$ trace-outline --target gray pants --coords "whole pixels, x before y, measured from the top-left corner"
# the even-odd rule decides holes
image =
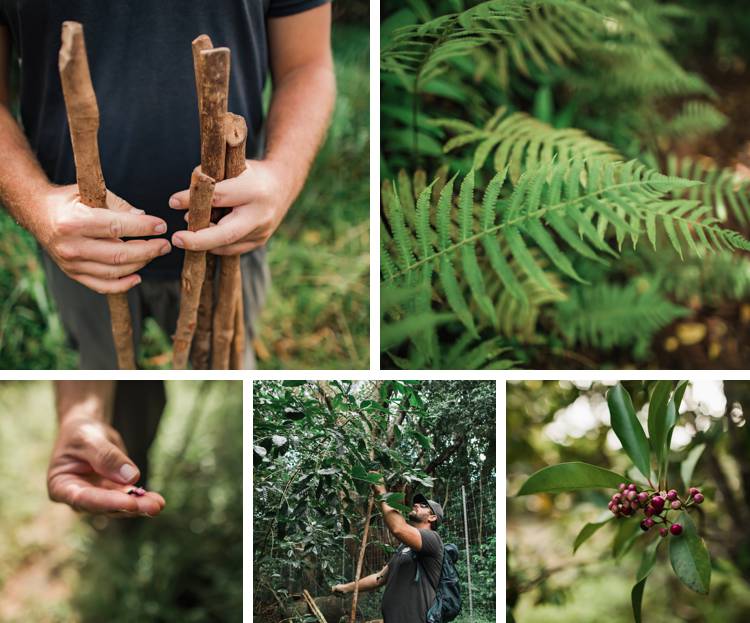
[[[64,274],[46,253],[42,253],[47,285],[55,300],[70,344],[79,354],[79,369],[117,369],[117,363],[106,297],[91,290]],[[180,280],[145,280],[127,293],[132,318],[134,339],[137,355],[143,330],[144,319],[151,316],[170,337],[175,332],[179,309]],[[270,279],[266,258],[266,249],[262,248],[243,255],[241,259],[242,285],[246,341],[244,369],[255,369],[256,362],[252,344],[255,328],[263,306]]]

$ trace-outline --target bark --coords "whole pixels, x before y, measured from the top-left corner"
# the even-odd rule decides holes
[[[245,336],[244,305],[242,290],[242,280],[241,271],[238,270],[236,278],[238,282],[237,289],[239,293],[236,305],[234,321],[235,325],[232,346],[230,365],[230,369],[239,370],[244,368]]]
[[[82,25],[76,22],[66,21],[62,27],[62,41],[59,57],[59,69],[67,113],[76,168],[77,183],[82,203],[95,208],[106,208],[106,188],[101,167],[98,144],[99,112],[89,70]],[[126,293],[107,294],[112,331],[119,369],[136,369],[131,316]]]
[[[227,105],[230,65],[230,51],[226,48],[211,48],[211,40],[204,34],[193,41],[192,45],[200,121],[201,145],[201,171],[218,182],[224,179],[225,155],[224,120],[227,110]],[[213,276],[215,272],[215,255],[207,253],[205,276],[209,276],[202,285],[198,315],[191,357],[194,369],[207,369],[209,365],[213,311]]]
[[[445,462],[462,447],[465,441],[465,436],[462,434],[456,439],[452,445],[447,448],[436,458],[428,464],[424,471],[428,474],[434,473],[437,468]]]
[[[202,287],[205,281],[206,267],[206,251],[186,251],[181,280],[181,299],[173,350],[173,368],[178,369],[186,369],[190,347],[195,332]],[[215,184],[212,178],[195,169],[192,175],[190,191],[189,220],[188,227],[190,231],[197,231],[208,226],[210,220],[211,206]]]
[[[239,285],[240,255],[221,256],[216,291],[216,305],[214,310],[212,344],[212,369],[229,369],[231,349],[235,326],[235,318],[237,306],[237,299],[240,294]],[[225,140],[226,144],[225,179],[239,176],[245,169],[245,151],[247,135],[247,126],[243,117],[228,112],[225,119]]]
[[[359,590],[359,583],[361,576],[368,536],[371,518],[374,505],[374,494],[371,490],[369,497],[367,514],[365,522],[363,535],[356,570],[353,595],[349,623],[354,623],[356,617],[356,613]]]

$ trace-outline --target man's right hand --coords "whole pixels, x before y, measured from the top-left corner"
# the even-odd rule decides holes
[[[64,503],[78,511],[124,517],[153,516],[159,514],[165,505],[164,497],[150,490],[142,496],[134,496],[127,493],[140,478],[139,470],[128,457],[119,434],[112,427],[96,418],[85,416],[70,416],[61,420],[57,438],[50,461],[47,477],[48,493],[52,501]]]
[[[332,593],[344,594],[348,592],[346,584],[337,584],[332,587],[331,590]]]
[[[51,187],[43,197],[42,210],[29,226],[32,233],[65,274],[89,288],[102,294],[126,292],[141,281],[140,276],[134,273],[158,256],[167,254],[171,249],[170,243],[164,238],[122,241],[122,237],[152,236],[166,233],[167,225],[162,219],[147,215],[112,193],[107,193],[107,209],[92,208],[81,203],[77,185]]]

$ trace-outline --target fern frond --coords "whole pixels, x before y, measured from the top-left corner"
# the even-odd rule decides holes
[[[711,206],[717,218],[721,221],[725,221],[730,214],[739,224],[746,227],[750,224],[750,179],[740,175],[732,169],[719,167],[712,161],[708,159],[694,159],[687,157],[678,158],[671,154],[667,160],[667,174],[700,181],[702,185],[693,187],[683,194],[688,199],[700,201],[705,205]]]
[[[653,335],[676,319],[690,315],[690,310],[674,304],[660,294],[655,287],[644,286],[635,281],[623,285],[617,285],[602,283],[592,287],[575,287],[570,289],[568,298],[556,306],[555,322],[568,345],[583,345],[597,349],[610,350],[617,347],[630,348],[637,359],[646,357]]]
[[[617,161],[622,159],[616,150],[608,144],[593,138],[581,130],[571,128],[557,129],[523,112],[507,114],[505,108],[499,108],[481,129],[468,123],[450,119],[437,119],[433,123],[449,132],[457,133],[443,145],[446,153],[471,145],[476,145],[473,160],[473,167],[480,170],[494,151],[493,165],[497,172],[509,167],[511,179],[517,181],[522,171],[549,164],[554,160],[565,165],[594,158],[603,161]]]
[[[710,103],[702,101],[688,101],[683,106],[679,113],[670,119],[664,127],[658,131],[662,135],[681,139],[699,136],[719,131],[727,125],[728,118]]]

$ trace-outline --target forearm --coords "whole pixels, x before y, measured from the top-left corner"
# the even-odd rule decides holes
[[[24,134],[6,106],[0,104],[0,201],[17,222],[33,233],[41,210],[36,209],[39,197],[49,190],[52,186],[33,153]]]
[[[83,380],[74,381],[55,381],[56,408],[59,422],[70,417],[80,417],[105,422],[111,421],[115,387],[115,381]]]
[[[287,177],[287,203],[291,204],[300,192],[328,127],[335,100],[335,77],[332,62],[318,62],[299,66],[287,73],[274,84],[273,94],[267,122],[267,138],[266,161],[278,163]]]
[[[385,502],[380,502],[379,507],[385,523],[390,533],[399,539],[399,536],[408,525],[402,514],[396,509],[392,507]]]
[[[375,590],[385,583],[385,575],[383,572],[379,572],[360,579],[359,584],[358,592],[367,592]],[[353,592],[355,587],[355,583],[354,581],[341,585],[344,592],[349,593]]]

